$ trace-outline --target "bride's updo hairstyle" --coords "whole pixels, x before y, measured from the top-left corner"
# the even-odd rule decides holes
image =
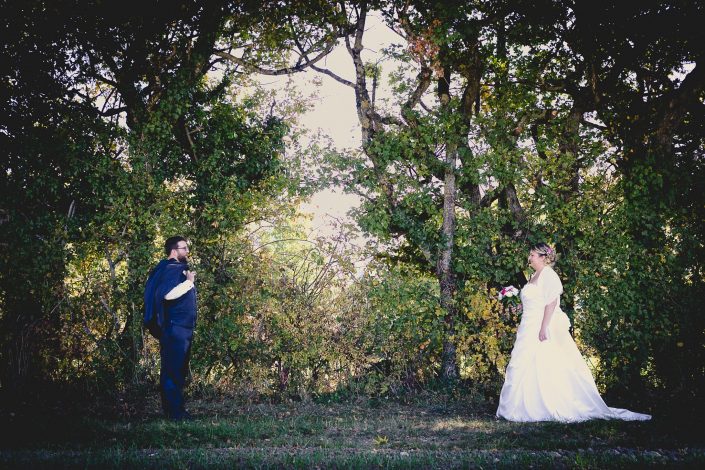
[[[545,261],[547,265],[551,266],[555,263],[556,259],[556,251],[547,244],[543,242],[539,242],[531,247],[531,251],[534,251],[541,256],[545,257]]]

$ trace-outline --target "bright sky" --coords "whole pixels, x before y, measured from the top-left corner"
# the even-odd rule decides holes
[[[312,130],[320,129],[322,133],[330,137],[337,149],[359,148],[361,137],[356,111],[354,89],[338,82],[326,75],[311,70],[296,74],[292,78],[295,86],[305,92],[309,90],[313,91],[314,80],[321,83],[316,92],[319,99],[314,107],[299,119],[302,127]],[[320,235],[329,235],[333,229],[331,218],[349,220],[346,215],[349,209],[359,204],[357,196],[345,194],[339,190],[325,190],[315,194],[309,203],[302,204],[301,211],[313,215],[312,229]],[[381,57],[382,49],[393,43],[401,44],[404,40],[387,27],[378,16],[369,14],[363,43],[365,47],[363,54],[363,61],[378,61]],[[326,58],[316,65],[330,70],[341,77],[354,82],[354,67],[343,42]],[[396,67],[391,63],[382,63],[383,71],[382,83],[377,92],[377,99],[390,95],[385,76]],[[287,77],[262,77],[261,82],[268,87],[283,87]]]

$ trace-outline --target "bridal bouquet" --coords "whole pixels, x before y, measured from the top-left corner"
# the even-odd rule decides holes
[[[510,285],[501,289],[499,293],[498,298],[504,304],[510,306],[516,306],[520,303],[519,294],[519,290],[515,287]]]

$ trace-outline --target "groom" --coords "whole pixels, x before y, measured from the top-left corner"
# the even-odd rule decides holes
[[[167,258],[159,262],[149,275],[144,294],[145,306],[144,323],[151,333],[159,339],[161,360],[160,383],[162,407],[167,418],[178,421],[191,419],[191,415],[185,410],[183,393],[188,367],[190,352],[197,315],[195,279],[195,273],[189,269],[188,262],[189,247],[186,238],[179,236],[174,236],[166,240],[164,247]]]

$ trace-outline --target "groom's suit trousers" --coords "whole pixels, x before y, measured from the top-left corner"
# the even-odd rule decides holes
[[[162,399],[162,406],[167,417],[174,419],[184,418],[185,413],[183,391],[188,371],[188,365],[194,329],[170,323],[164,331],[160,339],[161,359],[160,384]]]

